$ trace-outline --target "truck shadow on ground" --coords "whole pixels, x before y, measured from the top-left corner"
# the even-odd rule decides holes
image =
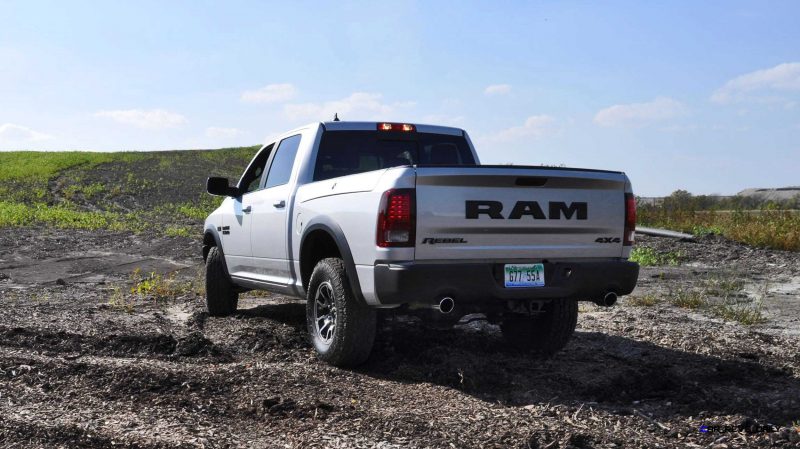
[[[305,329],[306,318],[305,307],[305,303],[295,302],[265,304],[250,308],[240,309],[236,311],[235,316],[244,319],[266,319],[278,321],[284,324]]]
[[[577,331],[565,349],[548,359],[509,349],[495,326],[484,326],[479,330],[460,327],[444,330],[431,329],[415,322],[388,321],[381,326],[372,354],[367,363],[352,371],[371,377],[405,383],[431,383],[456,389],[479,399],[494,403],[498,401],[511,406],[548,403],[580,404],[593,403],[624,415],[646,404],[663,416],[697,416],[702,412],[724,415],[739,414],[779,424],[788,424],[797,419],[800,408],[800,379],[793,376],[790,368],[782,369],[758,362],[757,357],[748,354],[719,357],[686,352],[635,339],[596,332]],[[237,312],[239,318],[281,322],[295,330],[291,346],[309,348],[305,337],[305,305],[300,303],[262,305]]]
[[[435,331],[407,326],[395,327],[388,333],[384,332],[369,362],[359,370],[371,376],[403,382],[429,382],[458,389],[486,401],[518,406],[545,402],[568,403],[594,403],[627,414],[644,403],[654,405],[667,415],[697,416],[702,411],[720,414],[741,414],[760,419],[787,424],[797,419],[800,408],[800,379],[793,377],[790,369],[780,369],[742,358],[721,358],[681,351],[634,339],[594,332],[577,332],[563,351],[548,359],[520,353],[507,348],[498,332],[474,332],[461,329]]]

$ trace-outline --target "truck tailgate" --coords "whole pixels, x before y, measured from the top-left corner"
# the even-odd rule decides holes
[[[416,172],[416,205],[417,220],[415,260],[497,260],[552,260],[621,257],[624,230],[626,177],[624,173],[574,169],[501,166],[446,167],[418,166]]]

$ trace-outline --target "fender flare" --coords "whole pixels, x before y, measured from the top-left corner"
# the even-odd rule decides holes
[[[206,261],[208,253],[210,250],[211,246],[216,246],[222,249],[222,244],[221,239],[215,227],[211,226],[207,226],[204,231],[203,237],[203,241],[202,254],[204,262]],[[211,235],[215,242],[215,245],[209,245],[206,241],[206,235]]]
[[[363,304],[367,304],[363,296],[360,285],[354,261],[350,248],[343,231],[339,226],[328,217],[320,216],[311,220],[304,230],[300,240],[300,244],[298,254],[302,254],[302,250],[306,239],[313,231],[320,230],[326,231],[333,239],[343,260],[346,274],[350,283],[351,289],[355,298]],[[298,261],[303,265],[298,255]]]

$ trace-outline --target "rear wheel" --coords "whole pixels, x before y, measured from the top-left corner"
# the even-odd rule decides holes
[[[228,276],[223,253],[221,249],[217,247],[212,247],[207,255],[206,264],[206,302],[209,315],[214,316],[226,316],[235,312],[238,305],[238,293],[235,289]]]
[[[320,359],[335,366],[355,366],[366,361],[372,349],[376,333],[376,311],[362,304],[354,297],[341,259],[335,258],[321,260],[314,268],[307,291],[307,326],[311,341]]]
[[[577,301],[564,299],[554,299],[544,306],[543,311],[531,316],[516,314],[507,315],[501,324],[502,333],[507,342],[518,349],[546,355],[551,355],[562,349],[568,342],[574,332],[577,323],[578,309]]]

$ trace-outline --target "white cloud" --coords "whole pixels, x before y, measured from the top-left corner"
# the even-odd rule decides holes
[[[109,118],[119,123],[133,126],[144,129],[158,129],[173,128],[188,123],[187,118],[180,114],[160,109],[145,110],[137,109],[131,109],[129,110],[118,110],[100,111],[94,114],[95,116]]]
[[[212,126],[207,128],[205,132],[206,136],[210,138],[231,138],[236,137],[242,134],[242,131],[236,128],[216,127]]]
[[[465,117],[461,115],[454,116],[450,115],[440,114],[430,114],[422,117],[421,122],[426,124],[448,126],[458,126],[464,123]]]
[[[522,138],[535,139],[550,135],[556,132],[556,120],[551,116],[543,114],[528,117],[523,125],[508,128],[500,131],[489,137],[488,140],[501,141],[508,141]]]
[[[650,102],[614,105],[599,111],[594,118],[595,123],[604,126],[642,126],[652,122],[663,121],[683,115],[686,111],[686,107],[681,103],[673,99],[665,97],[659,97]]]
[[[404,109],[414,106],[414,102],[407,101],[390,104],[382,103],[382,94],[356,92],[345,98],[321,103],[284,104],[284,112],[287,117],[293,120],[299,119],[316,121],[327,120],[332,120],[335,113],[343,120],[386,120],[399,109]]]
[[[7,123],[0,125],[0,144],[10,144],[17,145],[43,141],[52,139],[52,136],[39,132],[33,130],[27,127],[10,123]]]
[[[768,98],[747,96],[753,92],[786,91],[800,91],[800,62],[780,64],[771,68],[759,70],[736,77],[715,91],[711,97],[712,101],[723,104],[743,100],[772,100]]]
[[[679,124],[674,124],[666,126],[659,128],[663,131],[672,132],[679,132],[677,133],[686,132],[691,132],[708,129],[711,130],[717,130],[712,127],[702,126],[695,124],[689,124],[685,125]]]
[[[510,93],[511,89],[511,85],[507,84],[497,84],[495,85],[490,85],[485,88],[484,94],[489,96],[496,95],[504,95]]]
[[[258,89],[246,91],[241,94],[241,101],[252,103],[273,103],[289,101],[296,93],[296,88],[291,83],[283,83],[281,84],[270,84]]]
[[[396,102],[391,105],[392,108],[402,109],[405,108],[411,108],[415,106],[416,106],[417,102],[415,101],[399,101],[401,102]]]

